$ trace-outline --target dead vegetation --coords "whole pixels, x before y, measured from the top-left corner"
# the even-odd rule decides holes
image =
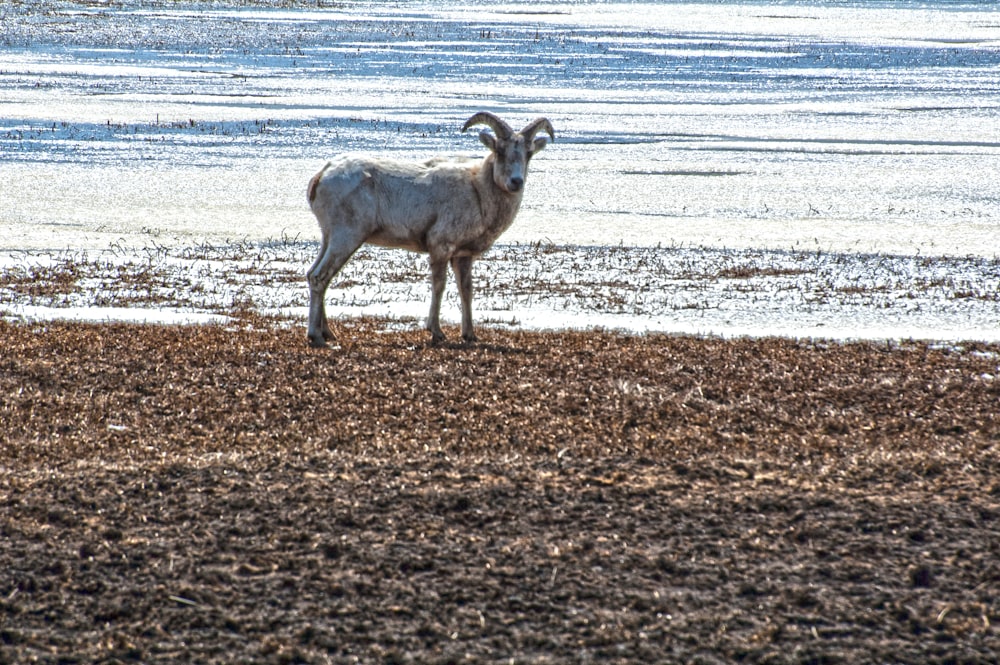
[[[5,662],[649,662],[989,662],[1000,647],[1000,382],[1000,347],[987,345],[857,344],[578,333],[485,332],[481,345],[428,348],[422,331],[386,332],[379,322],[364,319],[336,324],[337,350],[309,350],[299,329],[286,330],[249,314],[226,328],[0,322],[0,570],[0,661]]]
[[[844,335],[900,337],[922,336],[954,338],[958,326],[964,336],[993,338],[1000,311],[1000,259],[913,257],[674,247],[577,247],[535,243],[528,245],[497,245],[481,259],[474,286],[482,319],[501,327],[572,327],[600,325],[633,330],[776,331],[791,335]],[[165,309],[204,315],[227,315],[234,310],[252,310],[299,320],[305,317],[309,299],[303,271],[315,257],[316,243],[285,237],[271,241],[185,247],[153,246],[141,248],[114,246],[104,252],[23,252],[0,258],[0,317],[31,318],[33,308],[126,308]],[[331,312],[353,316],[361,310],[407,319],[426,314],[427,258],[396,251],[362,248],[332,284],[326,303]],[[446,289],[443,313],[455,317],[459,308],[456,288]]]

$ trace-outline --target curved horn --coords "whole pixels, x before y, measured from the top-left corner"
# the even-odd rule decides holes
[[[505,140],[510,138],[514,133],[513,129],[504,121],[497,116],[489,112],[482,111],[477,113],[468,119],[463,126],[462,131],[464,132],[474,125],[481,124],[488,126],[493,129],[498,137]]]
[[[528,124],[520,133],[526,137],[526,141],[530,144],[538,132],[542,130],[546,131],[553,140],[555,140],[555,135],[553,126],[547,118],[540,117]]]

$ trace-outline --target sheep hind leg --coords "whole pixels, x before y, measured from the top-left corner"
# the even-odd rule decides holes
[[[446,338],[440,326],[440,308],[444,290],[446,285],[448,260],[444,258],[436,258],[433,254],[430,259],[432,288],[430,312],[427,323],[427,328],[431,333],[431,345],[442,343]]]
[[[315,303],[312,293],[313,275],[318,273],[321,268],[322,262],[327,252],[329,244],[329,233],[323,228],[320,251],[315,261],[307,272],[307,280],[310,285],[310,310],[309,323],[310,329],[308,337],[312,346],[322,346],[323,342],[331,340],[333,336],[328,324],[325,309],[325,287],[323,291],[323,296],[319,300],[319,306],[320,310],[318,316],[320,323],[320,335],[318,339],[314,337],[313,323],[314,315],[313,308]]]
[[[469,343],[477,341],[473,328],[472,307],[472,268],[473,258],[469,256],[453,257],[451,263],[458,284],[462,308],[461,331],[463,340]]]
[[[307,277],[310,288],[310,304],[308,330],[308,337],[311,347],[324,347],[328,341],[333,339],[333,334],[329,327],[325,309],[325,294],[330,283],[346,262],[360,246],[363,241],[345,237],[333,238],[324,232],[320,253],[316,260],[307,273]]]

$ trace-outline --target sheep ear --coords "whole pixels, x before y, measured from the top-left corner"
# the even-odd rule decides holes
[[[480,141],[489,149],[494,152],[496,151],[496,139],[489,133],[485,131],[481,131],[479,135]]]
[[[534,154],[542,150],[546,147],[548,143],[547,139],[543,137],[539,137],[534,140],[532,144],[531,153]]]

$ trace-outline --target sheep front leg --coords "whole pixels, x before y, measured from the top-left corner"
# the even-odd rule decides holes
[[[432,334],[431,344],[437,344],[445,341],[445,336],[440,326],[440,309],[447,278],[448,259],[435,257],[432,253],[430,261],[432,288],[430,312],[427,323],[427,328]]]
[[[461,331],[463,340],[470,343],[477,341],[473,329],[472,306],[472,268],[473,258],[469,256],[453,257],[451,263],[458,284],[462,308]]]

